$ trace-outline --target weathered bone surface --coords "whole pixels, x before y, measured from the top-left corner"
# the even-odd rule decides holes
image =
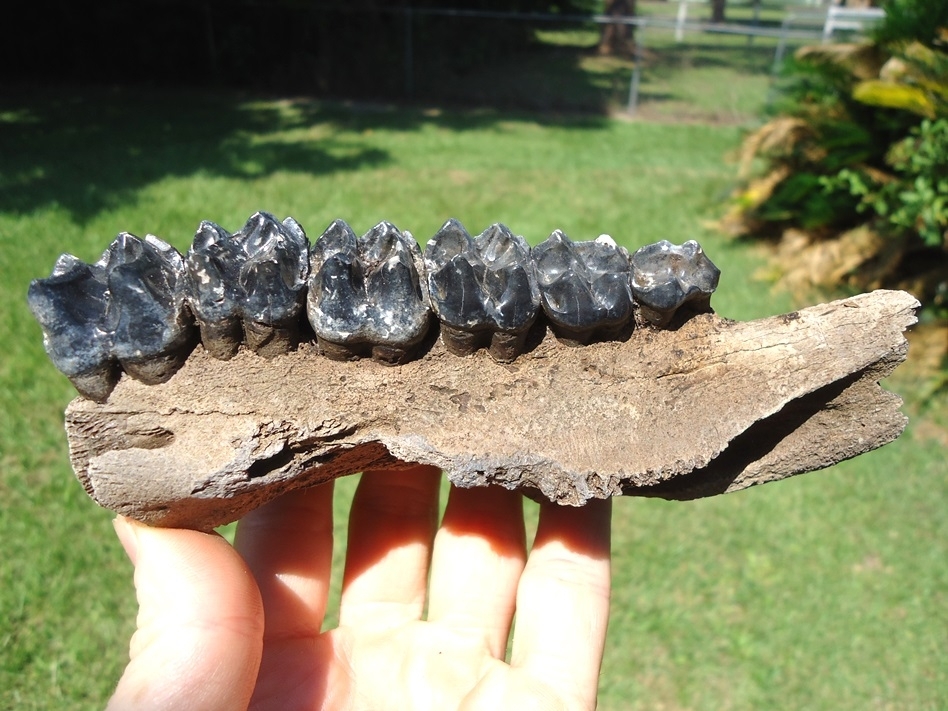
[[[743,324],[702,313],[672,330],[637,329],[625,339],[572,349],[542,333],[531,333],[526,352],[511,364],[498,364],[483,350],[464,358],[451,357],[437,341],[420,358],[393,369],[370,361],[336,362],[320,357],[312,343],[269,361],[244,351],[225,364],[198,348],[170,381],[151,387],[124,377],[104,405],[78,398],[67,407],[66,424],[73,467],[88,492],[101,505],[152,524],[206,529],[235,519],[284,492],[398,460],[438,465],[459,486],[503,485],[569,505],[621,494],[684,499],[715,495],[819,469],[883,445],[899,436],[906,423],[898,398],[877,384],[907,356],[903,330],[915,321],[916,299],[904,292],[880,291]]]

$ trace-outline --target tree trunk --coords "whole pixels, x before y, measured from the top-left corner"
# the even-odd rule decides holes
[[[726,20],[725,16],[726,0],[712,0],[712,12],[711,23],[722,23]]]
[[[634,25],[616,23],[602,25],[599,49],[600,54],[610,54],[631,55],[633,51]],[[636,0],[608,0],[604,13],[610,17],[621,18],[634,17],[636,9]]]

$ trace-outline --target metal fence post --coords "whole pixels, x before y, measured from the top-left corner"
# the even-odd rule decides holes
[[[687,18],[687,0],[680,0],[676,19],[675,32],[675,39],[676,43],[682,43],[684,36],[684,28]]]
[[[644,43],[646,27],[646,22],[642,21],[637,23],[637,30],[635,38],[634,66],[632,75],[627,109],[627,113],[631,115],[635,115],[637,111],[639,96],[639,89],[641,78],[641,72],[644,54]]]

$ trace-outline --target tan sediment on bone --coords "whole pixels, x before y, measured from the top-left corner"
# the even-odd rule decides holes
[[[906,357],[904,329],[915,322],[916,299],[904,292],[879,291],[778,316],[742,323],[700,314],[673,331],[637,329],[627,340],[567,348],[548,333],[512,363],[497,363],[483,349],[466,358],[448,354],[439,341],[418,359],[393,368],[369,360],[342,362],[321,357],[312,343],[268,360],[242,349],[231,361],[214,360],[199,347],[169,382],[150,387],[124,377],[104,405],[78,398],[67,407],[66,422],[73,467],[89,494],[103,506],[153,524],[206,529],[233,520],[283,492],[400,459],[437,465],[459,486],[498,484],[570,505],[618,494],[684,499],[719,494],[821,468],[888,443],[905,429],[900,399],[877,384]]]

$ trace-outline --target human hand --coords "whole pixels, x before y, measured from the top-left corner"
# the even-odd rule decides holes
[[[577,710],[594,708],[608,615],[610,572],[610,501],[595,501],[581,508],[541,504],[538,531],[527,558],[521,495],[498,487],[451,490],[440,529],[437,522],[440,471],[419,465],[410,470],[364,472],[351,508],[348,547],[337,628],[321,632],[327,606],[333,544],[332,483],[289,494],[252,512],[239,523],[234,548],[218,535],[185,530],[150,528],[124,518],[116,519],[116,530],[135,567],[135,583],[140,606],[138,628],[130,644],[130,660],[107,711],[276,709],[339,710]],[[515,610],[516,620],[509,662],[504,661]]]

